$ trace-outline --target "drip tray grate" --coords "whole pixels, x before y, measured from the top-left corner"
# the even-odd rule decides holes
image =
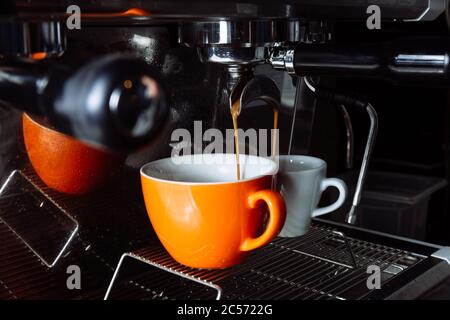
[[[406,251],[351,238],[343,238],[333,228],[320,225],[312,225],[307,235],[295,238],[278,238],[267,246],[256,251],[244,264],[227,269],[219,270],[192,269],[174,261],[160,245],[124,254],[117,267],[104,299],[126,299],[130,297],[144,299],[322,299],[361,299],[371,292],[367,285],[368,274],[366,269],[370,265],[378,266],[381,271],[381,286],[407,269],[422,261],[424,257]],[[136,280],[136,272],[128,272],[124,266],[125,257],[145,263],[153,268],[139,274],[140,278]],[[345,239],[347,240],[356,261],[354,265]]]
[[[53,269],[46,266],[18,236],[4,223],[0,222],[0,299],[80,299],[97,299],[104,296],[106,286],[114,270],[109,263],[116,261],[122,252],[127,252],[138,246],[147,248],[122,255],[106,295],[113,299],[336,299],[358,299],[366,297],[371,291],[366,288],[367,265],[378,265],[382,271],[382,286],[426,258],[409,252],[355,239],[342,237],[332,228],[322,224],[314,224],[307,235],[296,238],[278,238],[270,244],[254,252],[244,264],[224,270],[202,270],[185,267],[174,261],[160,245],[153,233],[149,233],[150,225],[144,210],[139,203],[124,201],[114,188],[79,197],[70,197],[49,189],[39,180],[31,169],[25,167],[24,174],[55,203],[79,222],[81,227],[77,235]],[[81,292],[69,290],[66,286],[67,275],[66,267],[75,264],[83,271]],[[49,244],[45,237],[38,237],[33,243],[36,248],[49,249]],[[33,234],[33,229],[37,224],[30,220],[24,227],[28,233]],[[2,214],[8,218],[15,209],[8,207]],[[356,264],[347,248],[348,243],[352,249]]]
[[[143,209],[136,203],[124,200],[116,189],[104,189],[87,195],[71,196],[52,190],[40,180],[31,167],[27,166],[14,174],[25,178],[11,181],[21,182],[27,179],[27,183],[16,184],[13,188],[4,189],[0,203],[0,300],[7,299],[77,299],[85,297],[89,299],[102,299],[114,269],[110,263],[116,261],[122,252],[136,246],[147,245],[153,237],[146,225],[140,222],[148,220]],[[73,239],[63,252],[61,243],[65,244],[67,232],[65,215],[58,214],[57,209],[75,218],[80,224],[80,229],[73,233]],[[69,276],[66,269],[72,265],[79,266],[81,271],[81,290],[69,290],[66,282]],[[41,198],[45,198],[49,206],[54,203],[54,210],[43,212],[48,215],[39,213]],[[44,260],[52,261],[58,252],[62,252],[54,266],[50,267]],[[32,184],[40,192],[37,197],[34,191],[26,188]],[[50,258],[43,259],[38,255]],[[8,187],[13,187],[9,182]],[[122,222],[127,218],[127,223]]]

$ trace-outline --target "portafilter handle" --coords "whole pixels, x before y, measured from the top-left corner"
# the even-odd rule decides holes
[[[285,70],[298,76],[320,76],[378,78],[400,84],[425,85],[447,85],[450,80],[450,37],[431,37],[429,38],[405,38],[388,42],[374,43],[330,44],[310,44],[300,43],[292,50],[274,51],[269,61],[274,68]]]

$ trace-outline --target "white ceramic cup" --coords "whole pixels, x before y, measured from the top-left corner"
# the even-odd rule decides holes
[[[286,221],[282,230],[279,235],[282,237],[293,237],[303,235],[307,233],[310,223],[312,217],[316,217],[338,209],[345,201],[347,194],[347,189],[346,184],[342,180],[335,178],[326,178],[326,170],[327,166],[325,161],[314,157],[298,155],[286,155],[279,157],[279,168],[277,182],[281,193],[285,200],[287,211]],[[326,207],[318,208],[317,207],[323,191],[331,186],[336,187],[339,191],[339,197],[334,203]]]

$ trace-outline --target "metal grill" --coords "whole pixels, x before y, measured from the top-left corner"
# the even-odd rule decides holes
[[[55,268],[49,268],[42,263],[14,232],[0,222],[0,299],[31,298],[72,298],[97,299],[103,296],[113,270],[111,263],[118,260],[119,254],[140,244],[146,248],[128,255],[153,266],[153,268],[131,273],[124,277],[117,278],[112,288],[110,298],[117,299],[213,299],[218,297],[228,299],[363,299],[369,292],[366,286],[366,267],[371,264],[379,266],[382,271],[382,285],[425,258],[409,252],[347,237],[357,263],[355,267],[343,237],[335,233],[333,229],[322,225],[313,225],[306,236],[295,238],[279,238],[267,246],[258,250],[242,265],[223,270],[205,270],[188,268],[175,262],[158,243],[153,241],[149,229],[142,221],[148,222],[144,209],[136,204],[121,200],[118,194],[93,194],[81,197],[69,197],[49,189],[37,178],[32,170],[28,169],[24,173],[55,202],[79,221],[81,226],[79,236]],[[83,291],[79,292],[66,290],[66,266],[77,263],[83,271]],[[35,225],[31,220],[28,227],[32,232]],[[49,244],[42,243],[42,248]]]
[[[44,264],[19,235],[24,234],[33,236],[33,248],[41,253],[54,251],[53,243],[48,241],[49,237],[56,239],[61,238],[57,229],[50,229],[49,225],[41,221],[34,221],[40,216],[33,214],[27,222],[20,224],[20,230],[13,231],[5,224],[0,221],[0,299],[75,299],[85,295],[91,298],[102,298],[109,280],[114,270],[111,263],[117,260],[121,252],[128,250],[136,243],[149,243],[141,239],[149,239],[149,232],[144,233],[142,229],[133,228],[134,223],[140,223],[136,216],[146,219],[145,212],[136,205],[121,201],[120,197],[109,190],[107,195],[96,193],[85,196],[68,196],[48,188],[36,175],[32,169],[28,167],[22,171],[30,181],[59,207],[79,220],[82,226],[72,242],[59,261],[54,267],[50,268]],[[78,265],[82,271],[82,290],[68,290],[66,284],[67,277],[66,268],[72,264]],[[4,218],[12,218],[20,213],[19,207],[7,199],[0,200],[0,209]],[[133,239],[129,241],[123,241],[124,237],[111,231],[122,231],[127,228],[133,229]],[[123,224],[124,212],[131,221],[127,224]],[[17,196],[21,196],[19,190]]]
[[[63,193],[58,192],[50,188],[43,183],[30,166],[27,166],[23,171],[32,182],[62,208],[78,220],[81,227],[79,231],[80,236],[86,241],[94,244],[102,253],[109,263],[115,263],[117,252],[123,251],[131,247],[143,246],[157,238],[151,230],[151,226],[144,208],[136,202],[130,201],[128,194],[123,195],[120,189],[107,187],[95,192],[80,196],[69,196]],[[124,243],[124,235],[133,235],[129,237],[128,242]]]
[[[155,267],[142,278],[126,278],[115,284],[115,276],[111,282],[107,298],[118,299],[128,298],[132,289],[139,290],[132,296],[145,299],[160,298],[156,293],[161,292],[159,284],[164,283],[164,299],[201,299],[205,296],[229,299],[361,299],[369,293],[366,283],[368,276],[367,265],[377,265],[382,271],[382,285],[405,270],[419,262],[424,257],[409,252],[355,239],[348,239],[357,263],[356,267],[352,265],[351,256],[342,237],[333,232],[332,228],[314,225],[306,236],[295,238],[279,238],[267,246],[258,250],[242,265],[223,270],[213,270],[195,269],[184,266],[173,260],[162,247],[144,249],[125,255],[144,262]],[[116,275],[123,264],[119,263]],[[216,295],[210,292],[216,287]],[[181,286],[179,281],[185,281]],[[192,283],[203,284],[199,286]]]
[[[20,170],[16,170],[11,173],[6,181],[2,186],[0,190],[0,220],[12,230],[47,266],[52,267],[56,264],[63,253],[72,240],[78,229],[78,223],[63,209],[36,186]]]
[[[105,278],[112,273],[110,269],[102,263],[93,251],[85,251],[81,248],[75,249],[68,256],[64,258],[53,268],[48,267],[25,245],[21,239],[4,224],[0,222],[0,300],[7,299],[66,299],[75,298],[80,293],[75,290],[67,290],[66,283],[67,278],[66,269],[68,265],[75,264],[79,266],[83,272],[83,290],[89,291],[105,285]],[[77,257],[76,259],[71,259],[70,256]]]

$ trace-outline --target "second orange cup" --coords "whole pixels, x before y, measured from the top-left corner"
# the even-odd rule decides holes
[[[40,121],[27,114],[23,114],[23,133],[26,150],[30,161],[38,176],[44,181],[47,186],[60,192],[71,194],[84,194],[94,190],[105,184],[109,178],[120,166],[123,161],[123,157],[118,155],[91,147],[75,139],[50,128]]]

